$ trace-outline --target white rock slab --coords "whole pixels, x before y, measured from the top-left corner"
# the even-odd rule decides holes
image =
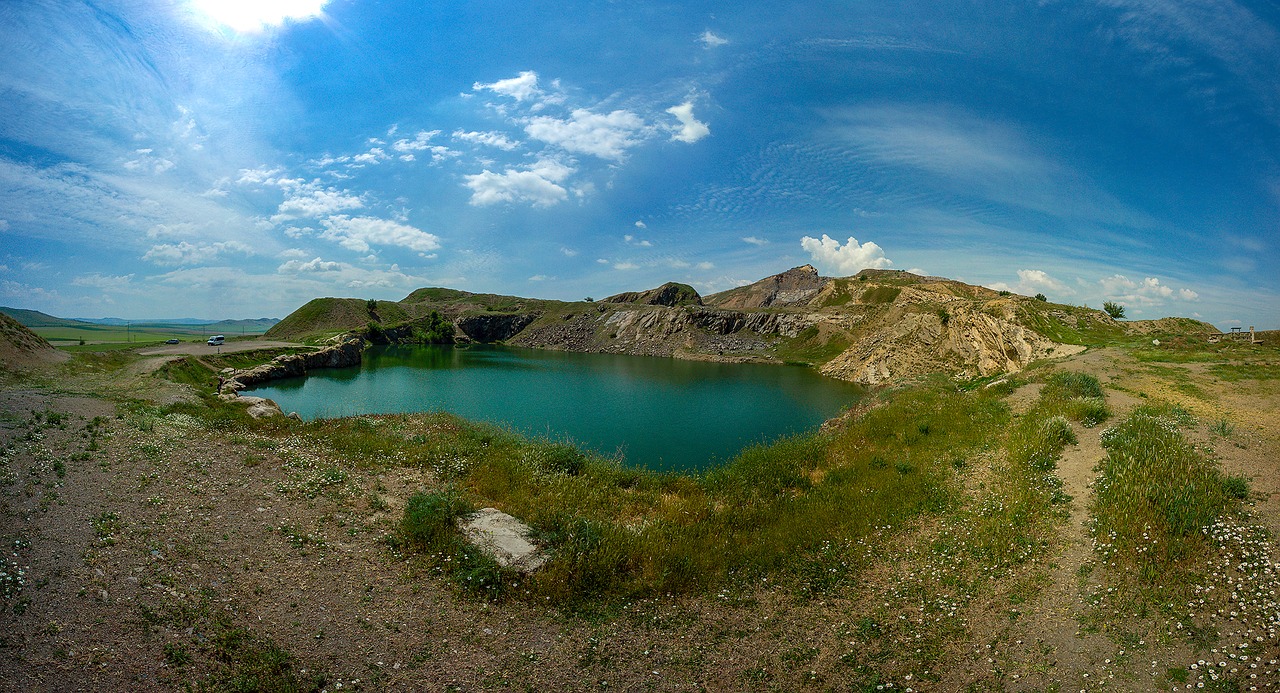
[[[530,528],[518,519],[494,508],[484,508],[477,512],[458,519],[458,526],[468,541],[503,567],[510,568],[523,573],[530,573],[541,567],[547,559],[537,546],[529,541]]]

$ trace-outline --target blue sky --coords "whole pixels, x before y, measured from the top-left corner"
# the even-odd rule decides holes
[[[1102,0],[1074,2],[553,2],[350,0],[41,0],[0,6],[0,304],[84,317],[280,317],[316,295],[398,299],[421,285],[572,300],[682,280],[709,294],[808,262],[836,277],[867,267],[908,269],[1077,304],[1123,303],[1130,317],[1197,316],[1222,327],[1280,328],[1280,7],[1223,0]]]

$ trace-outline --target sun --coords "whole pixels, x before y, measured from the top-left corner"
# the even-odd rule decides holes
[[[283,24],[286,20],[303,21],[322,16],[324,6],[330,0],[192,0],[193,8],[210,19],[237,32],[244,33],[258,32]]]

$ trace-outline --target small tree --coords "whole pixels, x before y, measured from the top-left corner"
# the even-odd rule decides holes
[[[366,302],[366,307],[368,312],[372,314],[376,311],[377,307],[377,299],[368,299]]]
[[[1043,302],[1047,302],[1047,297],[1042,293],[1038,293],[1033,297],[1037,300]]]
[[[1114,319],[1122,319],[1125,315],[1125,309],[1123,305],[1110,301],[1106,301],[1103,305],[1103,309],[1108,315]]]

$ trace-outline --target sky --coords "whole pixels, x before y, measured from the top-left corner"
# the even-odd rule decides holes
[[[1096,308],[1114,300],[1134,319],[1195,316],[1222,328],[1280,329],[1280,6],[1269,0],[884,1],[662,2],[647,0],[530,3],[499,0],[32,0],[0,3],[0,297],[0,304],[68,317],[221,318],[282,317],[315,296],[399,299],[423,285],[573,301],[682,281],[709,295],[809,262],[827,276],[847,276],[867,267],[909,270]]]

